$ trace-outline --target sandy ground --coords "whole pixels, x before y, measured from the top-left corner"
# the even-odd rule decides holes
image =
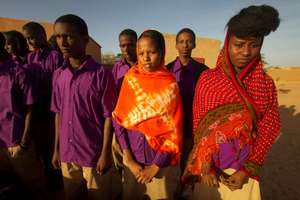
[[[299,186],[300,176],[300,68],[298,69],[275,69],[268,72],[273,78],[275,80],[278,92],[279,105],[280,115],[281,113],[282,126],[281,133],[268,156],[263,170],[261,183],[262,195],[264,200],[293,200],[300,199],[300,190]]]

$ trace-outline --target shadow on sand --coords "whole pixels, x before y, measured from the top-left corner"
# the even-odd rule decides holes
[[[279,107],[281,116],[281,120],[282,124],[281,133],[268,156],[262,173],[261,188],[262,192],[262,196],[264,200],[283,200],[281,199],[289,200],[300,199],[300,191],[299,187],[300,175],[300,113],[296,113],[296,110],[294,105],[288,107],[284,105]]]

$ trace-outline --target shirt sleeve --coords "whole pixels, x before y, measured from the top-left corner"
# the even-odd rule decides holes
[[[174,154],[170,153],[167,153],[159,152],[159,150],[156,154],[152,163],[156,165],[160,168],[166,167],[170,165],[172,156]]]
[[[112,74],[109,70],[105,69],[104,71],[104,75],[101,82],[102,91],[101,102],[103,110],[103,113],[102,113],[104,117],[111,117],[111,114],[115,106],[116,100],[116,92],[114,80]]]
[[[61,110],[61,95],[60,93],[58,81],[59,71],[55,71],[53,75],[52,84],[53,87],[51,99],[51,104],[50,109],[52,112],[59,113]]]
[[[257,125],[257,137],[254,143],[252,151],[251,151],[247,161],[245,163],[243,169],[249,174],[253,176],[258,176],[260,167],[262,166],[265,160],[266,155],[270,150],[276,138],[278,137],[280,129],[280,119],[278,107],[277,95],[276,88],[273,81],[271,79],[270,82],[266,87],[270,88],[269,93],[269,104],[262,118]]]
[[[128,138],[127,131],[124,127],[120,126],[114,119],[112,120],[115,131],[115,134],[120,145],[123,150],[125,149],[129,149],[130,148]]]
[[[17,82],[22,94],[23,98],[23,102],[27,105],[32,105],[34,102],[33,92],[31,80],[30,82],[28,75],[25,70],[26,69],[20,68],[22,67],[17,67],[16,76]]]

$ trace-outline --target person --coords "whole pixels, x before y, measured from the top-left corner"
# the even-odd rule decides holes
[[[134,30],[130,29],[125,29],[119,33],[119,45],[122,55],[123,58],[118,62],[114,65],[112,71],[117,89],[118,94],[119,93],[122,83],[124,76],[131,67],[136,64],[137,60],[136,51],[137,33]]]
[[[179,90],[174,77],[166,68],[164,64],[165,48],[165,42],[163,36],[160,32],[153,30],[147,30],[140,35],[137,44],[137,64],[131,67],[124,77],[116,107],[112,115],[116,122],[115,129],[117,137],[123,151],[124,174],[123,193],[123,199],[141,199],[145,198],[156,199],[175,199],[175,195],[179,182],[180,172],[178,164],[181,151],[182,121],[182,104]],[[157,87],[158,82],[160,87]]]
[[[54,169],[51,163],[54,143],[54,115],[50,110],[50,106],[52,87],[52,77],[55,70],[61,66],[63,60],[61,54],[56,50],[50,47],[47,41],[46,31],[42,25],[36,22],[28,22],[22,27],[24,36],[33,51],[27,55],[27,65],[25,67],[33,83],[36,102],[33,108],[32,114],[33,126],[33,137],[38,154],[43,164],[45,174],[47,178],[47,185],[49,190],[59,190],[62,185],[62,181],[61,172]]]
[[[182,99],[184,115],[183,120],[183,149],[180,166],[183,173],[188,155],[193,145],[192,122],[192,107],[194,94],[197,81],[202,72],[208,68],[206,65],[198,62],[191,57],[192,51],[196,46],[196,38],[195,34],[192,29],[187,28],[183,28],[177,33],[176,38],[176,48],[178,52],[178,57],[167,65],[167,68],[174,74],[179,87]]]
[[[0,102],[0,170],[1,182],[5,181],[1,178],[9,174],[16,175],[16,182],[17,184],[19,179],[29,193],[28,199],[46,199],[46,191],[42,169],[41,165],[36,158],[34,146],[32,143],[31,127],[32,121],[31,122],[32,107],[34,100],[32,93],[32,86],[24,69],[16,64],[9,54],[4,48],[5,44],[5,36],[0,32],[0,94],[2,98]],[[11,180],[14,177],[10,177]]]
[[[243,9],[229,20],[227,24],[227,33],[224,46],[219,55],[216,68],[203,73],[197,84],[193,107],[193,125],[195,137],[193,149],[191,153],[182,179],[187,183],[197,182],[191,199],[222,199],[226,200],[245,199],[254,200],[261,199],[259,184],[259,173],[267,154],[279,133],[280,123],[276,90],[273,80],[264,72],[262,59],[260,54],[264,38],[272,31],[276,30],[280,22],[278,10],[265,4],[260,6],[250,6]]]
[[[75,15],[67,14],[56,19],[54,26],[54,30],[58,45],[62,52],[65,59],[63,65],[55,71],[53,78],[53,89],[51,106],[51,110],[56,113],[55,121],[56,125],[55,148],[52,161],[55,168],[61,168],[64,182],[64,188],[67,199],[111,199],[111,170],[109,169],[111,164],[111,139],[112,133],[111,114],[114,107],[116,98],[113,77],[110,71],[99,64],[90,56],[86,54],[86,47],[89,40],[88,29],[86,22],[81,18]]]
[[[24,37],[21,33],[15,30],[11,30],[11,31],[4,32],[4,37],[5,35],[6,41],[5,48],[7,51],[12,57],[15,62],[19,65],[23,65],[27,63],[27,55],[29,52],[29,48],[25,38]]]
[[[112,71],[116,87],[117,95],[118,97],[124,76],[131,67],[136,64],[137,59],[136,52],[137,33],[131,29],[125,29],[120,32],[119,37],[119,45],[122,55],[122,59],[113,66]],[[116,182],[113,182],[115,191],[121,191],[113,193],[118,193],[116,198],[120,198],[122,189],[122,172],[123,166],[122,155],[122,151],[118,141],[116,138],[115,134],[113,134],[112,145],[112,153],[115,166],[113,173],[113,180]]]

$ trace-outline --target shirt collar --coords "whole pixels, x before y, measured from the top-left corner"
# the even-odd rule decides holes
[[[77,71],[80,71],[86,69],[92,69],[96,66],[99,65],[91,56],[87,55],[86,59],[80,66]],[[69,61],[69,59],[64,59],[62,66],[63,69],[67,69],[67,68],[71,67],[71,65]]]
[[[175,62],[174,65],[174,72],[176,72],[184,69],[184,68],[188,70],[191,71],[192,71],[192,66],[191,68],[193,61],[193,59],[191,58],[188,63],[185,67],[183,67],[182,63],[180,61],[179,57],[177,57]]]

